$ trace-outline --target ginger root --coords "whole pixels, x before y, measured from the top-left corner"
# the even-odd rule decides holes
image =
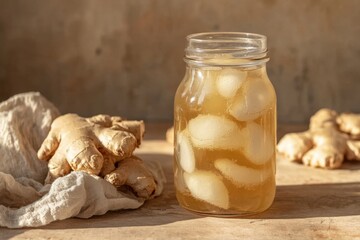
[[[103,177],[113,173],[121,172],[123,174],[121,184],[128,184],[138,196],[148,198],[155,189],[155,181],[151,174],[143,164],[142,160],[133,156],[133,152],[141,143],[145,129],[143,121],[125,121],[118,117],[113,117],[106,115],[99,115],[88,118],[83,118],[75,114],[66,114],[55,119],[51,126],[51,130],[38,151],[38,159],[48,161],[49,173],[44,183],[51,183],[57,178],[65,175],[72,171],[82,171]],[[134,161],[126,164],[126,169],[121,169],[124,164],[119,162],[126,161],[133,158],[137,159],[136,165]],[[132,179],[135,178],[137,173],[139,173],[138,182],[134,185]],[[119,188],[119,183],[114,185]]]
[[[324,108],[316,112],[316,114],[311,117],[310,120],[310,130],[315,130],[325,128],[337,128],[337,126],[336,119],[337,115],[336,111],[330,109]]]
[[[333,129],[328,129],[320,129],[313,131],[312,135],[312,139],[314,147],[304,154],[302,161],[304,165],[315,167],[325,168],[332,169],[339,168],[344,160],[344,156],[346,151],[346,142],[347,138],[345,136]]]
[[[139,197],[147,198],[153,194],[155,190],[154,186],[155,184],[154,179],[152,175],[144,165],[142,160],[134,156],[125,159],[119,162],[117,169],[104,176],[104,179],[111,183],[116,187],[127,186],[131,188],[136,192]]]
[[[305,153],[313,147],[312,136],[313,135],[308,132],[304,132],[300,133],[290,133],[285,135],[279,143],[277,147],[278,152],[282,153],[285,157],[291,161],[296,161],[301,160]]]
[[[339,116],[334,110],[328,109],[320,109],[315,115],[311,117],[310,122],[309,130],[301,133],[290,133],[285,135],[279,142],[277,148],[278,153],[282,155],[287,159],[291,161],[301,161],[304,165],[329,169],[334,169],[339,168],[345,159],[350,160],[360,160],[360,132],[360,115],[354,114],[342,114]],[[359,132],[355,130],[359,128]]]
[[[341,131],[348,134],[351,139],[360,139],[360,114],[347,113],[343,113],[337,118],[337,122]]]

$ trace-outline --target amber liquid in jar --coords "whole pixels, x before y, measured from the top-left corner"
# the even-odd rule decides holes
[[[198,213],[224,216],[247,215],[264,211],[272,204],[275,194],[275,168],[276,158],[275,154],[276,134],[276,96],[272,85],[268,78],[264,61],[253,64],[245,64],[253,61],[235,59],[239,64],[228,64],[234,61],[219,57],[214,60],[215,64],[205,64],[199,65],[188,62],[186,74],[177,91],[175,98],[174,123],[175,128],[174,177],[177,198],[181,206],[187,209]]]

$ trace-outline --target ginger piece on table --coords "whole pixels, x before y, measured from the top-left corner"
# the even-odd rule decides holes
[[[143,198],[147,199],[155,192],[156,184],[153,176],[150,171],[146,167],[143,162],[139,157],[131,156],[120,161],[116,169],[109,174],[105,175],[104,179],[113,184],[115,187],[128,186],[134,191],[137,196]]]
[[[346,159],[349,160],[355,160],[360,161],[360,141],[358,140],[349,140],[345,143],[347,144],[347,148]]]
[[[323,128],[333,128],[337,129],[337,124],[336,120],[337,116],[337,112],[333,110],[327,108],[323,108],[316,112],[310,119],[310,130],[315,130]]]
[[[288,159],[294,161],[301,160],[304,165],[329,169],[335,169],[340,167],[344,160],[360,160],[360,115],[356,114],[346,113],[339,115],[333,110],[324,108],[315,113],[310,120],[310,129],[303,133],[290,133],[285,135],[280,141],[277,147],[279,153],[283,155]]]
[[[75,114],[66,114],[55,119],[51,126],[51,130],[39,149],[38,154],[39,159],[49,161],[49,172],[45,182],[49,183],[53,182],[56,178],[66,175],[72,170],[77,171],[83,171],[91,174],[100,175],[105,175],[115,169],[116,162],[131,156],[136,147],[141,143],[142,136],[144,132],[144,123],[141,121],[123,121],[119,118],[112,118],[107,115],[100,115],[89,118],[83,118]]]
[[[277,151],[287,159],[291,161],[301,161],[302,158],[306,152],[310,150],[313,146],[311,133],[307,131],[308,132],[296,133],[291,133],[284,135],[284,136],[279,142],[277,146]]]
[[[347,149],[346,143],[347,139],[344,135],[333,129],[330,128],[326,129],[320,129],[312,133],[312,138],[314,147],[303,156],[302,161],[304,165],[329,169],[335,169],[340,167],[344,159],[345,154]]]
[[[339,128],[342,132],[347,133],[350,137],[351,139],[355,139],[359,140],[360,138],[360,114],[346,113],[342,113],[337,119],[337,123],[339,124]]]

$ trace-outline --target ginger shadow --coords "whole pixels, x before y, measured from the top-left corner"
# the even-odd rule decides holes
[[[104,215],[96,216],[86,219],[73,218],[60,221],[54,222],[46,226],[40,227],[40,229],[69,229],[92,228],[110,228],[117,227],[117,228],[133,226],[151,226],[162,225],[180,221],[202,218],[202,216],[191,213],[180,207],[176,199],[174,186],[173,183],[173,173],[172,169],[173,163],[173,157],[171,154],[149,153],[138,153],[137,156],[144,160],[157,160],[162,166],[167,181],[165,184],[163,192],[159,197],[147,201],[143,206],[138,209],[132,210],[123,210],[108,212]]]

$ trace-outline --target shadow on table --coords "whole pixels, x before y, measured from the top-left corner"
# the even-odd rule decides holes
[[[341,166],[340,170],[341,169],[344,169],[352,171],[360,170],[360,165],[358,161],[345,161]],[[360,179],[360,176],[359,177]]]
[[[251,221],[253,219],[288,219],[345,216],[353,216],[360,215],[360,182],[350,182],[346,183],[333,183],[278,186],[275,200],[271,208],[263,213],[245,218]],[[96,216],[89,219],[84,219],[74,218],[55,222],[37,229],[67,229],[90,228],[116,228],[138,226],[153,226],[169,224],[174,222],[191,220],[204,217],[204,216],[193,214],[181,208],[178,204],[175,195],[175,190],[173,186],[173,181],[172,168],[173,156],[169,154],[142,153],[137,155],[146,160],[147,159],[158,160],[161,164],[164,170],[167,181],[162,195],[152,200],[145,203],[141,208],[134,210],[125,210],[109,212],[101,216]],[[0,231],[5,230],[2,237],[6,239],[22,233],[29,229],[0,229]]]
[[[360,215],[360,182],[350,182],[348,183],[311,184],[303,185],[298,185],[278,186],[276,196],[273,204],[270,209],[253,217],[257,219],[288,219],[303,218],[324,217],[353,216]]]
[[[136,155],[145,160],[157,160],[162,166],[167,181],[165,184],[163,193],[157,198],[147,201],[143,206],[138,209],[132,210],[126,210],[112,211],[100,216],[95,216],[88,219],[72,218],[60,221],[53,222],[48,225],[36,228],[10,229],[4,228],[0,228],[0,239],[9,239],[32,229],[42,229],[46,230],[57,229],[69,229],[92,228],[117,228],[133,226],[151,226],[168,224],[173,222],[182,221],[200,218],[201,216],[193,214],[181,208],[178,204],[175,195],[175,190],[173,184],[173,173],[172,169],[173,163],[173,158],[172,154],[146,153],[141,153]]]
[[[360,215],[360,182],[351,182],[347,183],[318,184],[298,185],[278,186],[275,200],[271,208],[264,213],[243,219],[250,221],[268,219],[291,219],[304,218],[327,217],[350,216]],[[110,212],[104,215],[93,217],[89,219],[82,219],[74,218],[55,222],[43,227],[37,228],[46,230],[92,228],[115,228],[130,227],[153,226],[169,224],[174,222],[191,220],[204,217],[193,214],[179,207],[175,198],[174,188],[172,187],[173,179],[168,179],[163,195],[146,203],[140,209]],[[0,229],[0,239],[7,239],[20,234],[30,229]]]
[[[276,196],[272,207],[268,210],[258,215],[247,217],[247,219],[288,219],[307,218],[324,217],[353,216],[360,215],[360,182],[350,182],[348,183],[314,184],[278,186]],[[152,226],[168,224],[180,221],[185,221],[205,217],[203,216],[194,214],[183,209],[178,204],[175,195],[175,191],[173,185],[172,173],[169,173],[169,166],[165,168],[168,179],[163,194],[159,197],[144,204],[144,206],[137,210],[133,210],[110,212],[102,216],[97,216],[90,219],[70,219],[53,223],[46,227],[46,229],[79,228],[95,228],[118,227],[141,226]]]
[[[170,154],[148,153],[141,153],[136,155],[145,160],[157,160],[163,168],[167,182],[165,184],[163,193],[158,197],[146,202],[141,208],[134,210],[122,210],[109,212],[101,216],[95,216],[89,219],[82,219],[74,218],[55,222],[43,227],[44,229],[87,228],[127,227],[132,226],[151,226],[168,224],[174,222],[194,219],[203,217],[191,213],[181,208],[178,203],[175,196],[175,191],[173,181],[173,156]]]
[[[339,169],[330,170],[321,168],[317,168],[306,166],[301,162],[292,162],[288,161],[285,157],[279,154],[277,156],[277,164],[281,163],[281,165],[288,165],[286,166],[290,168],[296,169],[299,171],[307,171],[309,175],[312,173],[316,174],[316,170],[317,171],[327,172],[330,175],[334,172],[345,170],[353,171],[357,171],[360,170],[360,162],[358,161],[352,160],[354,161],[346,160],[344,161]]]
[[[315,184],[299,185],[278,186],[275,200],[271,208],[263,213],[253,216],[247,217],[248,220],[255,219],[288,219],[307,218],[324,217],[353,216],[360,215],[360,182],[351,182],[349,183]],[[53,223],[44,228],[48,229],[81,228],[97,228],[118,227],[141,226],[151,226],[162,225],[180,221],[185,221],[204,217],[204,216],[193,214],[181,208],[176,201],[175,194],[171,179],[167,184],[163,195],[146,203],[141,209],[134,210],[110,212],[102,216],[97,216],[90,219],[70,219]]]

